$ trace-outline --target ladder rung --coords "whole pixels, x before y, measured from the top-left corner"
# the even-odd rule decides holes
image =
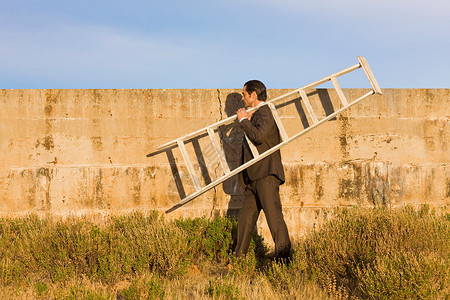
[[[210,127],[207,127],[207,131],[217,155],[222,166],[225,174],[231,173],[230,172],[230,170],[228,164],[226,160],[225,154],[221,146],[219,141],[214,133],[214,129]]]
[[[180,203],[165,212],[169,212],[185,204],[214,187],[270,155],[292,141],[324,123],[356,104],[365,98],[376,93],[381,94],[382,92],[367,62],[364,57],[358,57],[359,63],[353,66],[338,72],[295,90],[263,103],[262,105],[268,104],[281,135],[283,142],[259,154],[257,148],[244,133],[245,138],[253,156],[253,158],[242,165],[231,170],[227,163],[224,150],[215,131],[220,126],[230,124],[236,120],[237,114],[177,139],[171,141],[161,146],[155,151],[147,155],[147,157],[162,153],[168,149],[178,146],[184,159],[191,179],[195,187],[196,191],[183,198]],[[187,152],[186,147],[184,142],[198,136],[204,136],[206,130],[208,134],[225,172],[225,174],[213,182],[207,183],[202,187]],[[305,106],[303,106],[308,112],[308,118],[313,124],[307,126],[300,132],[288,137],[280,116],[275,106],[275,102],[292,96],[299,93]],[[305,91],[311,88],[328,81],[332,82],[343,105],[343,107],[319,119],[316,115]],[[338,77],[358,69],[362,67],[373,88],[372,90],[355,100],[346,98],[337,80]],[[253,107],[248,112],[256,111],[259,107]]]
[[[277,125],[281,135],[282,141],[284,142],[288,140],[288,137],[284,127],[273,103],[268,103],[269,107],[271,110],[275,121]]]
[[[250,140],[244,132],[244,135],[246,139],[247,143],[249,146],[251,150],[253,157],[254,158],[259,157],[259,153],[256,147]]]
[[[193,183],[196,190],[197,191],[201,190],[201,188],[199,180],[195,173],[195,171],[191,161],[189,158],[184,142],[182,139],[178,139],[177,142],[179,148],[186,164],[191,179]]]
[[[244,170],[248,167],[272,154],[276,151],[287,144],[281,143],[266,151],[258,157],[253,159],[234,169],[230,173],[225,175],[204,187],[199,191],[195,192],[181,200],[178,204],[167,210],[166,213],[172,212],[174,210],[189,202],[200,195],[235,175]],[[353,101],[347,106],[349,107],[344,107],[325,117],[321,119],[319,123],[309,127],[296,134],[289,139],[288,143],[305,134],[311,130],[331,119],[344,111],[350,107],[358,103],[365,98],[373,94],[375,92],[371,91]]]
[[[314,113],[314,112],[306,94],[304,90],[302,89],[300,89],[299,92],[305,104],[305,106],[312,119],[315,124],[318,123],[318,119]]]
[[[331,77],[331,79],[333,86],[334,86],[337,93],[343,105],[346,106],[348,105],[348,102],[337,80],[335,77]]]

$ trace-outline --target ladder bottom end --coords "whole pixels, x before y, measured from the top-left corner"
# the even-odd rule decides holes
[[[166,214],[170,213],[178,208],[178,205],[175,206],[165,211]]]

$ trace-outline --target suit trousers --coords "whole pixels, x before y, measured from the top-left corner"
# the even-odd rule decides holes
[[[261,209],[264,211],[271,234],[275,244],[275,255],[280,258],[289,258],[291,245],[287,227],[282,212],[282,208],[280,200],[279,191],[280,180],[274,176],[267,176],[255,181],[251,181],[245,188],[244,196],[245,196],[243,205],[238,216],[238,231],[237,244],[235,252],[237,257],[247,253],[251,240]]]

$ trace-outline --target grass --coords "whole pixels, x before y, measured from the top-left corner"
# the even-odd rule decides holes
[[[0,296],[6,299],[181,299],[187,298],[198,299],[448,299],[450,294],[450,214],[437,214],[425,206],[418,210],[409,207],[393,210],[379,208],[371,209],[336,209],[331,220],[317,232],[309,234],[295,245],[292,262],[288,265],[273,262],[266,259],[267,250],[261,237],[255,235],[249,253],[245,258],[237,259],[231,254],[236,238],[236,221],[228,218],[209,220],[202,218],[166,221],[156,213],[139,213],[111,218],[100,224],[81,218],[60,219],[42,218],[32,215],[22,218],[0,219]]]

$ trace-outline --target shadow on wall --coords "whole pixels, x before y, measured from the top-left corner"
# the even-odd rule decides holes
[[[217,127],[217,133],[224,152],[226,161],[231,171],[240,166],[242,149],[243,133],[238,126],[237,119],[233,123]],[[212,182],[211,174],[205,156],[210,157],[209,153],[212,149],[206,149],[201,147],[200,140],[208,136],[206,133],[186,141],[185,144],[191,143],[195,154],[194,166],[198,166],[204,183],[206,185]],[[158,153],[165,152],[169,162],[175,185],[180,201],[189,195],[186,191],[191,179],[183,174],[186,172],[181,171],[177,164],[173,150],[179,146],[174,146]],[[226,194],[230,195],[230,201],[229,201],[226,214],[230,216],[236,215],[242,204],[242,200],[243,194],[238,182],[238,174],[223,182],[223,189]],[[242,95],[238,93],[231,93],[226,98],[224,110],[227,118],[236,114],[238,109],[244,106],[242,100]],[[214,207],[217,204],[213,203]],[[178,204],[172,203],[176,206]]]
[[[244,135],[238,124],[237,118],[233,123],[217,127],[217,133],[224,151],[226,160],[231,171],[241,165],[242,146]],[[211,171],[205,158],[210,156],[211,149],[207,149],[201,145],[200,140],[209,136],[206,133],[185,141],[185,144],[191,144],[195,154],[195,164],[199,170],[205,186],[213,181],[212,176],[217,174],[210,174]],[[223,191],[231,197],[227,206],[226,216],[236,216],[242,206],[243,196],[242,188],[239,183],[239,175],[236,175],[223,182]],[[177,165],[177,160],[174,155],[173,150],[179,146],[174,146],[159,153],[165,152],[167,156],[170,166],[176,188],[180,201],[187,196],[187,182],[191,182],[189,177],[182,174],[184,174]],[[312,125],[310,117],[304,105],[300,96],[283,101],[276,105],[277,110],[286,108],[290,111],[296,113],[299,120],[299,132],[303,129],[305,129]],[[327,90],[315,90],[308,93],[308,97],[313,97],[321,102],[315,104],[322,107],[325,116],[329,115],[336,112]],[[230,93],[226,98],[224,110],[227,118],[236,114],[239,108],[244,107],[241,93]],[[213,213],[219,214],[218,211]],[[214,207],[217,204],[213,203]],[[335,120],[336,118],[330,119]]]
[[[242,145],[244,136],[243,131],[239,128],[237,118],[233,123],[219,127],[219,132],[227,162],[231,171],[241,165],[242,151]],[[242,188],[239,183],[238,176],[240,175],[236,175],[223,182],[223,189],[226,194],[230,195],[230,199],[227,210],[227,216],[236,216],[241,206],[242,206],[243,196]],[[242,95],[238,93],[232,93],[227,96],[225,104],[225,112],[228,118],[236,114],[238,109],[244,107],[242,100]]]
[[[243,131],[239,128],[237,119],[231,124],[219,127],[220,136],[227,161],[231,171],[241,165],[242,157],[242,147],[244,136]],[[223,183],[223,189],[226,194],[230,195],[230,199],[227,210],[227,216],[236,216],[242,206],[243,198],[243,192],[239,182],[239,175],[235,175]],[[295,110],[301,121],[303,129],[307,128],[311,125],[308,120],[300,97],[283,102],[275,106],[278,109],[291,105],[295,106]],[[325,117],[335,112],[332,102],[327,90],[316,90],[306,95],[309,97],[317,96],[324,111]],[[242,100],[242,95],[238,93],[232,93],[227,96],[225,106],[225,111],[228,117],[235,115],[238,109],[244,106]],[[335,120],[335,117],[330,120]]]

